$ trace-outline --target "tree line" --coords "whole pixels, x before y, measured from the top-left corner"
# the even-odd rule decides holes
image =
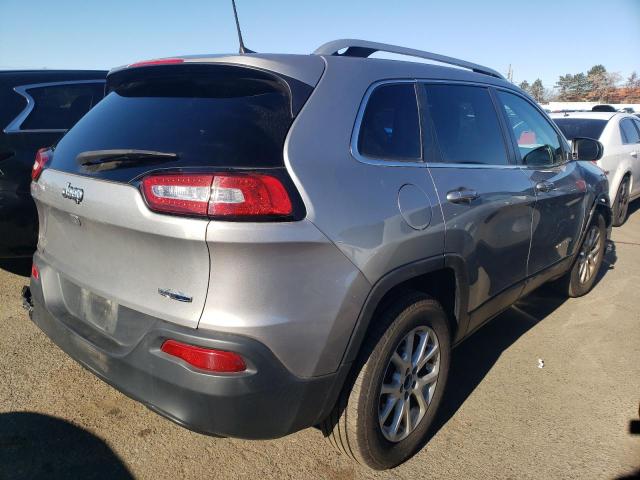
[[[603,65],[599,64],[589,69],[586,74],[582,73],[561,75],[552,89],[547,89],[539,78],[530,84],[526,79],[518,85],[538,102],[543,103],[551,101],[583,101],[603,103],[640,103],[640,79],[635,70],[623,83],[620,74],[613,72],[608,72]]]

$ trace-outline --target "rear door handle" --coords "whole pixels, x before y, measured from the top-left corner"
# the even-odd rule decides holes
[[[535,188],[537,192],[548,192],[554,189],[554,183],[546,181],[543,181],[536,184]]]
[[[478,192],[474,190],[464,188],[460,188],[460,189],[449,191],[446,196],[448,202],[455,203],[455,204],[468,203],[478,198],[479,196]]]
[[[629,154],[632,156],[636,158],[637,158],[638,154],[638,152],[637,151],[633,151]]]

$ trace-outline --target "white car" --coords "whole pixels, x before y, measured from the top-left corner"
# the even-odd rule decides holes
[[[609,192],[613,214],[613,226],[621,226],[627,218],[629,202],[640,197],[640,118],[630,114],[617,112],[567,112],[550,115],[569,141],[577,137],[585,137],[597,139],[604,145],[604,156],[595,163],[606,173],[609,183]]]

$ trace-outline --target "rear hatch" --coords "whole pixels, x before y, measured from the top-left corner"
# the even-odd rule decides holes
[[[106,97],[84,117],[58,144],[48,167],[32,186],[40,216],[40,236],[38,254],[48,266],[41,272],[46,302],[67,306],[70,313],[97,324],[113,323],[121,306],[185,326],[196,327],[205,303],[212,259],[215,265],[215,252],[209,252],[205,237],[209,218],[177,212],[170,214],[153,212],[141,192],[142,180],[150,174],[176,175],[217,172],[268,172],[290,187],[283,159],[283,147],[286,135],[298,111],[311,93],[312,87],[293,79],[248,67],[226,65],[181,64],[149,66],[118,71],[108,76]],[[297,202],[290,219],[301,213]]]

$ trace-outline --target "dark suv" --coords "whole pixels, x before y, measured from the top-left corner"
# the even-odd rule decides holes
[[[532,99],[492,69],[453,58],[366,41],[344,40],[326,44],[311,55],[248,55],[183,57],[138,63],[111,71],[107,80],[107,96],[60,141],[54,151],[44,153],[43,171],[31,185],[42,227],[31,280],[34,322],[58,345],[99,377],[178,423],[201,432],[248,438],[275,438],[315,424],[347,455],[374,468],[388,468],[405,460],[419,448],[443,398],[453,346],[542,283],[555,280],[570,297],[584,295],[594,285],[611,219],[605,174],[591,162],[603,153],[598,141],[575,138],[573,146]],[[378,50],[422,57],[463,67],[453,68],[412,62],[366,58]]]
[[[37,242],[37,212],[29,190],[34,156],[39,148],[51,146],[91,108],[103,97],[106,71],[44,70],[29,71],[0,71],[0,170],[0,259],[32,256]]]

